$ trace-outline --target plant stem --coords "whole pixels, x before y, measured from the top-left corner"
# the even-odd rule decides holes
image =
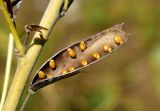
[[[28,93],[24,101],[20,110],[20,111],[24,111],[27,103],[29,99],[32,94],[29,92]]]
[[[3,0],[0,0],[0,5],[4,14],[5,17],[8,23],[10,30],[12,33],[14,38],[15,44],[16,47],[20,54],[23,55],[24,54],[24,50],[21,42],[17,32],[15,28],[14,23],[13,23],[9,13],[8,13],[7,9]]]
[[[8,50],[7,54],[8,52],[7,56],[8,54],[7,59],[5,73],[5,77],[4,81],[2,94],[1,98],[0,107],[0,111],[1,111],[6,97],[8,87],[10,74],[11,70],[12,57],[13,51],[13,46],[14,48],[13,43],[13,36],[10,32],[9,37]]]
[[[14,79],[11,86],[7,97],[2,111],[15,111],[17,107],[24,88],[28,79],[29,76],[36,61],[39,55],[42,48],[43,44],[34,44],[35,38],[39,37],[40,40],[40,38],[38,33],[35,33],[34,38],[33,36],[32,46],[28,51],[26,55],[22,58],[18,64]],[[50,30],[48,32],[44,30],[43,34],[46,40],[48,36],[51,30],[51,29],[56,22],[58,17],[59,17],[59,11],[62,5],[64,0],[50,0],[50,2],[46,10],[40,23],[40,26],[42,26]]]

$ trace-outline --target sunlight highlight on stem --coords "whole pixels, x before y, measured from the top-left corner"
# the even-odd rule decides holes
[[[13,46],[14,48],[13,44],[14,40],[13,42],[13,36],[10,32],[9,37],[8,50],[7,54],[8,52],[7,56],[6,67],[5,72],[5,76],[4,80],[3,89],[1,97],[0,107],[0,111],[1,111],[5,100],[8,88],[9,81],[11,69],[12,58],[13,50]]]

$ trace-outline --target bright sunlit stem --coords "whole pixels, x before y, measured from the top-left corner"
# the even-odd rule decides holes
[[[8,88],[9,81],[11,69],[12,58],[13,50],[13,46],[14,48],[13,44],[14,40],[13,42],[13,36],[10,32],[9,37],[8,50],[7,54],[8,52],[7,57],[7,59],[5,73],[5,79],[4,80],[3,89],[1,97],[0,107],[0,111],[1,111],[5,100]]]

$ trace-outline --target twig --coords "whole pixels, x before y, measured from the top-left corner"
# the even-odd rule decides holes
[[[5,76],[3,88],[1,99],[0,106],[0,111],[1,111],[6,97],[8,87],[10,74],[11,70],[12,57],[13,51],[13,46],[14,48],[13,43],[13,36],[10,32],[9,37],[8,50],[6,66],[5,72]]]
[[[22,58],[21,57],[21,61],[18,64],[14,79],[11,86],[7,97],[3,108],[3,111],[15,111],[17,107],[24,88],[28,79],[29,76],[36,61],[39,55],[43,45],[42,43],[36,44],[35,45],[35,40],[37,39],[41,40],[39,36],[39,33],[35,33],[34,38],[33,36],[32,46],[28,51],[26,55]],[[64,0],[51,0],[40,23],[40,26],[42,26],[50,30],[48,31],[44,31],[43,34],[45,38],[46,39],[47,39],[49,34],[51,30],[51,29],[56,22],[58,17],[59,17],[59,11],[61,7],[63,4]]]
[[[15,28],[14,24],[11,18],[9,13],[8,12],[3,0],[0,0],[0,5],[4,14],[5,17],[7,21],[11,32],[12,32],[14,39],[16,48],[19,52],[19,54],[23,55],[24,54],[24,50],[21,42],[17,32]]]
[[[27,103],[29,99],[32,94],[29,92],[28,93],[28,94],[25,99],[20,110],[20,111],[24,111]]]

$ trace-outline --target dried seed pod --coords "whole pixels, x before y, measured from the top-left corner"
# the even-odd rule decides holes
[[[83,40],[85,44],[84,44],[80,41],[73,44],[65,48],[58,52],[45,62],[38,70],[35,75],[35,76],[32,81],[30,86],[30,90],[34,92],[45,86],[65,78],[72,76],[76,74],[82,69],[96,62],[109,55],[113,52],[117,50],[119,48],[125,43],[126,43],[128,36],[128,34],[123,31],[122,30],[123,24],[119,24],[92,36],[87,38]],[[38,73],[41,71],[42,71],[46,74],[47,78],[46,76],[44,79],[39,79]],[[54,70],[50,67],[52,67],[52,65],[49,65],[52,60],[54,60],[56,64],[56,68]],[[85,48],[80,48],[80,44],[82,44],[86,46]],[[117,41],[117,35],[119,36]],[[121,38],[119,42],[119,37]],[[47,75],[49,74],[49,78]]]

